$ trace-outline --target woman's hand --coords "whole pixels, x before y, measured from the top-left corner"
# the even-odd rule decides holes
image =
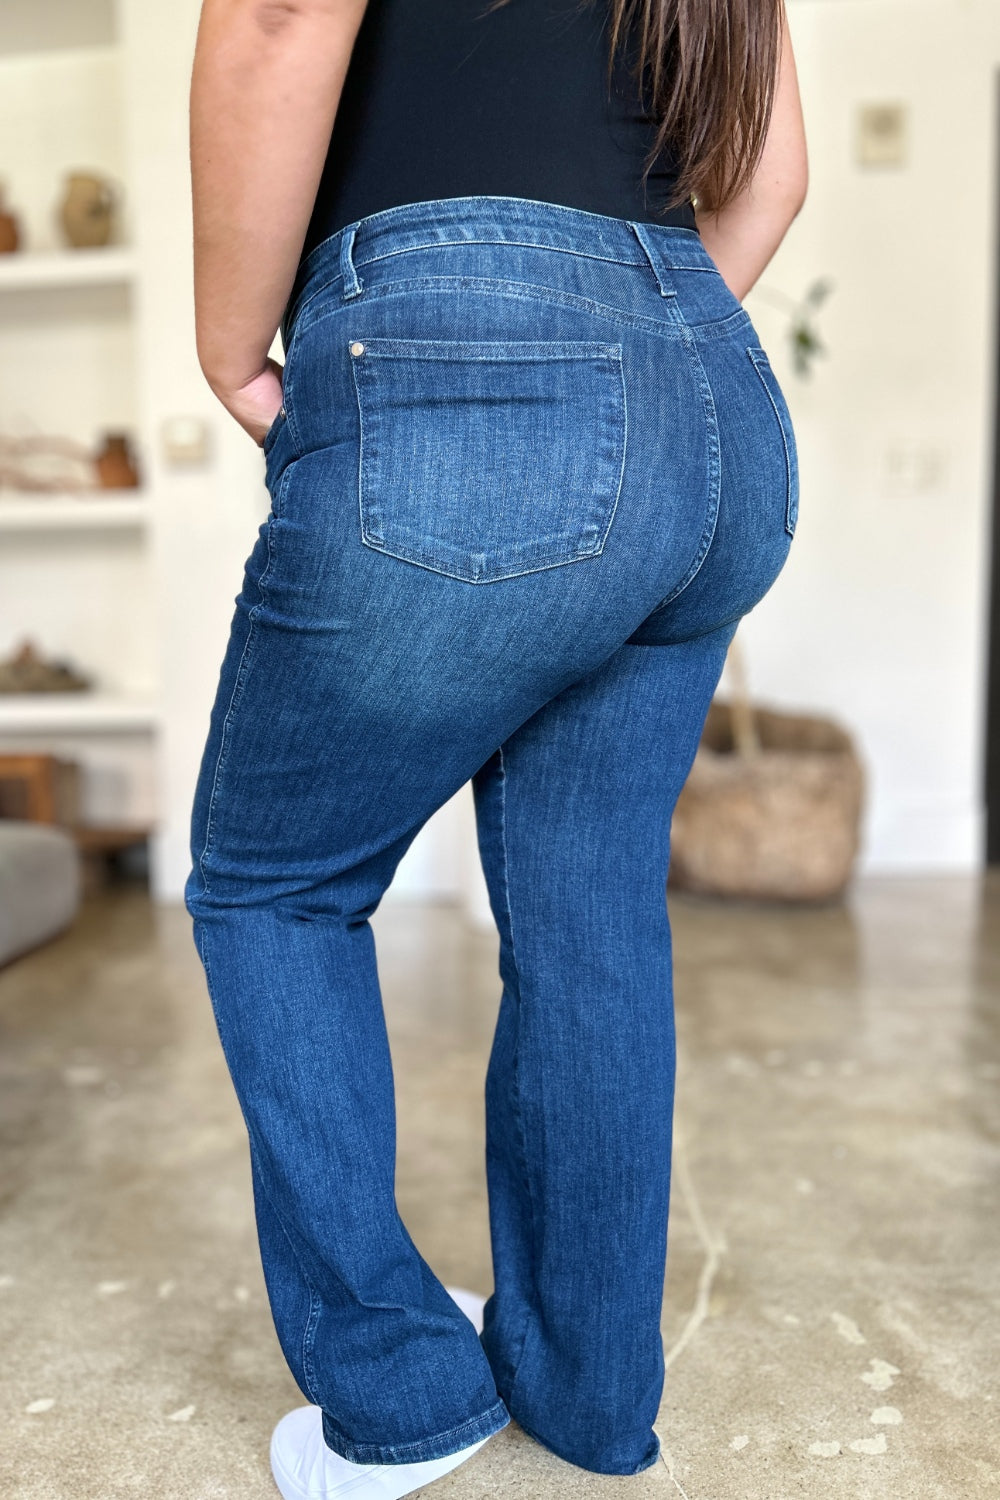
[[[282,383],[283,368],[272,359],[268,358],[265,369],[242,385],[231,389],[221,384],[211,383],[214,392],[225,408],[258,445],[262,446],[267,433],[279,414],[283,404]]]

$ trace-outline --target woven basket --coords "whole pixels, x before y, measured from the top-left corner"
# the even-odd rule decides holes
[[[849,881],[858,846],[860,817],[864,795],[864,771],[849,734],[830,719],[755,708],[742,693],[731,702],[716,698],[711,705],[693,767],[676,805],[671,831],[670,887],[717,896],[779,900],[794,902],[830,900],[841,894]]]

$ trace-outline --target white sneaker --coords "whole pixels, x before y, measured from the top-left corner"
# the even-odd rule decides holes
[[[272,1474],[284,1500],[370,1500],[399,1500],[448,1473],[472,1456],[488,1439],[483,1439],[455,1453],[439,1459],[408,1464],[376,1465],[356,1465],[330,1450],[323,1439],[321,1409],[315,1406],[306,1406],[292,1411],[279,1421],[272,1436],[270,1454]]]
[[[477,1333],[481,1333],[483,1329],[483,1312],[486,1300],[477,1294],[462,1288],[446,1287],[449,1294],[474,1325]]]
[[[399,1500],[441,1477],[469,1459],[489,1438],[485,1438],[444,1458],[408,1464],[360,1465],[350,1462],[328,1448],[323,1438],[321,1408],[307,1405],[288,1413],[274,1428],[270,1450],[272,1474],[284,1500],[370,1500]],[[480,1332],[484,1299],[461,1288],[448,1288],[449,1294]]]

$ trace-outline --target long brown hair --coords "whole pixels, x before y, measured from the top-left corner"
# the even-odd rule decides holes
[[[668,154],[676,171],[676,185],[667,206],[675,206],[693,196],[699,208],[717,213],[747,187],[758,165],[770,122],[779,59],[783,17],[783,0],[603,0],[610,8],[609,41],[609,79],[619,47],[631,44],[635,51],[634,72],[646,108],[656,123],[656,136],[646,163],[646,174],[663,154]],[[509,2],[493,0],[489,11]]]

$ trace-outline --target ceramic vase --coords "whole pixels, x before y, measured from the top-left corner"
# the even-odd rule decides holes
[[[0,254],[16,252],[20,245],[20,230],[17,218],[5,208],[3,190],[0,188]]]
[[[110,240],[115,194],[110,183],[98,175],[80,172],[67,174],[65,190],[59,209],[59,217],[68,243],[75,248],[92,248],[106,246]]]
[[[104,489],[123,489],[136,488],[139,484],[139,474],[128,436],[120,433],[109,433],[105,435],[103,446],[95,461],[99,486]]]

